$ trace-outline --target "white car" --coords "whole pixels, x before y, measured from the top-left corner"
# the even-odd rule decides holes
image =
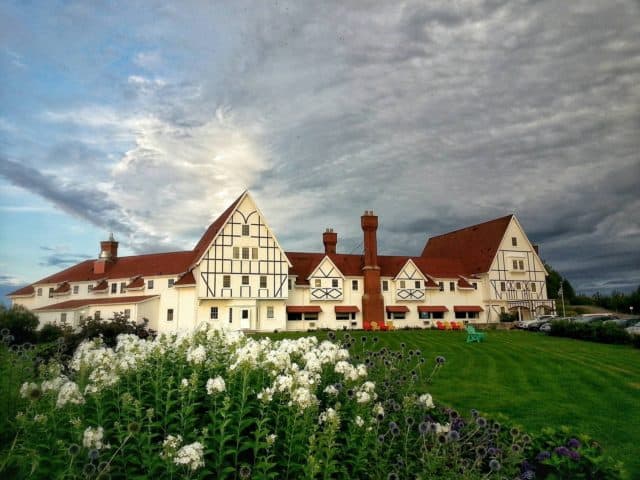
[[[639,322],[634,325],[626,328],[625,330],[631,335],[640,335],[640,322]]]

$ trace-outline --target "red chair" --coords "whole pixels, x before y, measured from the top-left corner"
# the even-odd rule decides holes
[[[461,325],[457,322],[453,321],[452,320],[451,325],[452,330],[461,330]]]
[[[439,330],[445,330],[445,327],[444,323],[443,323],[439,321],[436,322],[437,328]]]

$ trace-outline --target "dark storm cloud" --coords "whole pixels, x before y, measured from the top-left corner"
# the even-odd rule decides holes
[[[351,252],[361,240],[359,217],[368,208],[380,215],[380,253],[419,255],[428,237],[515,212],[534,243],[541,243],[542,256],[582,289],[592,291],[606,284],[633,289],[639,281],[640,207],[637,184],[640,177],[640,8],[636,2],[462,1],[397,2],[234,3],[223,8],[149,6],[130,12],[127,32],[107,53],[97,48],[103,65],[112,65],[122,51],[133,51],[133,67],[123,72],[103,71],[97,76],[76,48],[65,58],[74,71],[91,79],[101,93],[110,92],[118,99],[110,109],[73,111],[51,117],[91,127],[78,141],[72,137],[51,150],[51,158],[84,159],[105,177],[86,171],[61,186],[37,158],[26,167],[2,161],[0,174],[95,224],[109,218],[139,252],[174,243],[190,249],[207,226],[246,186],[251,190],[286,251],[321,250],[322,229],[333,226],[340,235],[338,251]],[[119,22],[118,8],[97,12],[80,5],[72,7],[71,17],[106,33]],[[113,159],[105,164],[101,152],[114,138],[127,144],[111,151]],[[106,180],[107,199],[92,194],[91,185]],[[72,39],[84,34],[69,24],[63,37]],[[54,45],[53,52],[63,52],[66,45]],[[154,22],[144,18],[152,10]]]

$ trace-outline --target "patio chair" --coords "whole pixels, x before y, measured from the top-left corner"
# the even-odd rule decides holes
[[[452,320],[451,325],[452,330],[461,330],[462,327],[460,323],[453,321]]]
[[[445,330],[445,326],[443,322],[437,321],[436,324],[438,330]]]
[[[451,323],[447,321],[444,324],[445,330],[451,330],[452,328]]]
[[[466,328],[467,333],[467,337],[466,342],[469,343],[476,342],[480,343],[481,342],[485,339],[486,335],[487,334],[483,332],[479,332],[475,330],[474,326],[470,325],[467,325]]]
[[[372,321],[370,324],[371,330],[374,331],[378,331],[380,330],[380,326],[379,325],[376,321]]]

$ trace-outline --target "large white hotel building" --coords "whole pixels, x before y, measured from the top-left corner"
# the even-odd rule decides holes
[[[431,327],[435,322],[459,321],[476,323],[497,322],[502,312],[516,313],[522,318],[553,310],[554,303],[546,297],[546,269],[514,214],[430,238],[419,256],[386,256],[377,254],[377,216],[367,210],[361,218],[364,250],[362,254],[337,254],[337,233],[330,229],[323,233],[324,252],[285,252],[250,194],[245,191],[210,225],[194,249],[186,251],[118,257],[118,243],[112,238],[102,243],[98,259],[84,261],[9,294],[13,304],[20,304],[37,313],[42,323],[64,321],[75,326],[81,317],[94,316],[108,319],[116,312],[122,312],[137,320],[148,319],[152,329],[163,332],[193,329],[204,321],[216,327],[259,331],[358,328],[385,327],[391,321],[394,327]]]

